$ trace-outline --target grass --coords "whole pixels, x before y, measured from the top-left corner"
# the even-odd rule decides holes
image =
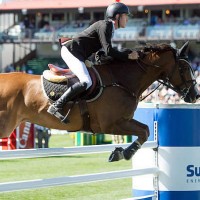
[[[131,161],[124,161],[110,163],[107,161],[109,154],[110,153],[105,153],[101,154],[89,154],[69,156],[53,157],[40,158],[28,159],[23,159],[5,160],[1,161],[0,170],[0,175],[1,179],[0,182],[13,181],[25,180],[29,179],[50,178],[60,176],[81,175],[79,174],[95,173],[109,171],[114,170],[127,169],[131,167]]]
[[[111,163],[107,162],[110,153],[103,153],[99,154],[89,154],[68,156],[52,157],[29,159],[2,160],[0,164],[0,182],[4,182],[28,180],[46,178],[60,177],[65,176],[87,174],[118,170],[129,169],[131,168],[131,161],[123,161]],[[83,184],[78,184],[74,185],[53,187],[22,191],[5,193],[0,193],[0,199],[5,200],[15,199],[26,200],[67,200],[65,199],[84,200],[97,199],[112,200],[126,198],[130,197],[132,188],[131,182],[132,178],[127,178],[125,179],[121,179]],[[49,147],[54,147],[73,146],[73,137],[70,135],[51,135]]]
[[[74,146],[75,142],[74,141],[74,136],[75,138],[74,134],[76,133],[71,133],[69,134],[55,134],[55,135],[53,134],[50,138],[49,142],[49,146],[50,148],[54,148],[67,147]]]
[[[20,192],[16,192],[0,194],[0,199],[5,200],[95,200],[117,200],[130,197],[131,195],[131,180],[130,178],[128,179],[120,179],[113,181],[109,181],[99,182],[84,184],[80,184],[68,186],[53,187],[37,189],[38,190],[29,190]]]

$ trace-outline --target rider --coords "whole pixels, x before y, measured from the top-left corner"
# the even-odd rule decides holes
[[[65,119],[61,113],[62,109],[66,103],[89,88],[92,84],[92,81],[86,66],[84,62],[89,56],[101,49],[105,50],[105,54],[112,57],[116,59],[125,60],[131,59],[132,60],[138,59],[138,53],[135,51],[129,52],[121,52],[112,47],[111,40],[115,29],[121,28],[125,28],[128,21],[129,9],[125,4],[118,2],[108,5],[106,12],[106,20],[100,20],[91,25],[85,30],[77,35],[61,47],[61,56],[62,58],[71,70],[78,78],[80,82],[78,82],[73,85],[55,102],[48,108],[47,112],[55,116],[61,120]]]

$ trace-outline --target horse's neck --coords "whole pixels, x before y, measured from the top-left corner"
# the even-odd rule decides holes
[[[150,70],[144,71],[142,70],[140,66],[138,66],[137,62],[131,61],[130,61],[122,63],[118,62],[119,63],[113,63],[109,65],[103,66],[98,67],[98,70],[101,75],[103,82],[103,84],[107,85],[111,84],[116,83],[123,85],[125,87],[131,92],[135,94],[139,97],[146,88],[153,83],[155,79],[156,81],[155,73],[150,72]]]
[[[132,85],[132,90],[135,91],[135,92],[138,97],[141,96],[141,95],[153,82],[157,80],[157,74],[152,70],[150,71],[149,69],[149,71],[141,73],[142,72],[135,74],[133,82],[134,82],[133,87]]]

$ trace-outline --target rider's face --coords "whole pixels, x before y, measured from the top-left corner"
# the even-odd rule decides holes
[[[115,22],[114,20],[115,25],[115,29],[121,28],[125,28],[128,21],[128,17],[127,14],[120,14],[122,15],[117,14],[116,17]]]
[[[120,28],[125,28],[128,21],[128,18],[127,14],[121,14],[120,20],[119,24],[120,22]]]

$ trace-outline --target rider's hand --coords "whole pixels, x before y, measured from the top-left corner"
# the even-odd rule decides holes
[[[133,51],[128,55],[128,59],[135,60],[137,60],[139,57],[139,55],[137,51]]]

